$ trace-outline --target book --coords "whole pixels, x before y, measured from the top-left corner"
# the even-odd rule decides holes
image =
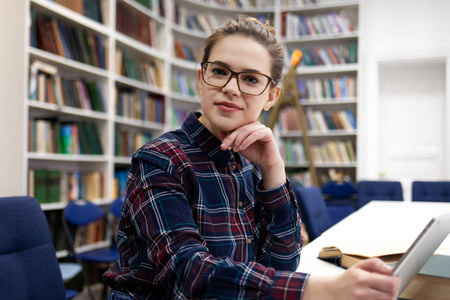
[[[365,241],[360,243],[356,242],[342,243],[338,246],[327,246],[322,248],[319,252],[317,257],[322,260],[329,262],[346,269],[363,260],[370,258],[378,258],[387,263],[390,264],[396,263],[407,250],[412,242],[405,240],[399,240],[397,241],[389,241],[381,243],[379,242],[369,242]]]

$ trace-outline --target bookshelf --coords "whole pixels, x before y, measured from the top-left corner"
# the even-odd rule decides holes
[[[4,61],[0,75],[0,102],[9,109],[0,111],[0,137],[3,142],[0,160],[2,166],[10,172],[0,172],[0,187],[4,195],[28,194],[43,182],[47,188],[37,192],[51,197],[52,201],[42,201],[42,208],[55,219],[71,198],[89,198],[98,204],[108,206],[116,196],[123,193],[126,173],[130,166],[131,154],[138,146],[168,130],[179,127],[188,112],[201,108],[197,89],[198,49],[210,30],[227,18],[243,13],[263,19],[269,18],[279,33],[283,31],[284,15],[309,16],[344,10],[355,28],[351,33],[283,37],[289,49],[300,47],[308,48],[358,44],[358,1],[338,1],[299,5],[275,0],[235,1],[236,6],[228,5],[224,1],[198,0],[113,0],[87,1],[96,8],[88,10],[88,15],[80,14],[80,1],[23,0],[19,1],[0,0],[0,31],[10,46],[0,48],[0,56],[11,58]],[[356,62],[336,65],[298,66],[296,76],[310,86],[308,79],[314,81],[346,77],[357,79],[359,66]],[[303,97],[302,102],[307,109],[322,111],[350,110],[356,119],[357,95],[350,97]],[[312,144],[319,146],[330,141],[357,142],[356,130],[327,130],[310,132]],[[325,170],[331,167],[348,172],[355,179],[356,162],[323,161],[315,167]],[[300,141],[301,131],[279,131],[281,140]],[[305,169],[306,162],[290,159],[285,162],[289,172]]]
[[[287,1],[280,1],[280,20],[279,28],[288,49],[288,53],[294,49],[300,49],[303,54],[302,60],[296,71],[296,78],[300,95],[300,99],[308,125],[307,131],[310,143],[311,154],[317,173],[319,184],[324,184],[335,172],[341,172],[351,180],[356,181],[357,163],[356,151],[357,139],[357,105],[358,101],[357,86],[359,73],[358,54],[359,1]],[[278,133],[280,149],[285,158],[287,171],[292,176],[298,176],[306,182],[310,181],[307,171],[308,161],[301,139],[303,128],[299,128],[298,122],[290,120],[297,117],[287,108],[281,115],[276,132]]]

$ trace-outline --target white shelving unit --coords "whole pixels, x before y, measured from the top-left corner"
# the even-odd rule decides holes
[[[336,1],[318,0],[315,4],[294,5],[282,5],[288,1],[282,1],[279,8],[280,23],[279,28],[284,35],[283,41],[286,43],[288,50],[299,49],[304,53],[303,60],[297,68],[296,73],[296,79],[305,82],[309,80],[321,81],[321,91],[308,88],[309,94],[315,94],[306,98],[301,96],[301,102],[305,112],[309,110],[324,112],[336,112],[342,110],[350,110],[357,121],[357,110],[358,100],[357,91],[355,90],[356,95],[341,97],[330,97],[325,94],[325,80],[347,76],[358,81],[360,67],[358,60],[335,63],[317,64],[307,64],[308,49],[326,48],[332,46],[350,48],[350,44],[356,45],[357,50],[356,54],[358,58],[359,46],[359,1]],[[355,149],[357,142],[357,128],[349,130],[336,130],[328,125],[326,130],[314,130],[310,124],[308,132],[311,148],[320,146],[321,151],[326,151],[325,143],[333,143],[345,141],[351,141]],[[320,183],[331,168],[342,172],[353,180],[356,180],[357,166],[357,160],[347,161],[348,157],[338,160],[327,157],[322,153],[321,161],[314,160],[314,165],[317,171]],[[351,31],[330,31],[330,27],[324,32],[317,29],[312,20],[320,20],[323,29],[323,22],[321,18],[333,14],[334,18],[343,11],[353,28]],[[289,173],[303,172],[308,166],[308,160],[304,156],[304,150],[300,157],[294,156],[286,159],[286,167]],[[279,134],[281,141],[285,144],[282,148],[296,147],[291,144],[301,142],[302,131],[286,131],[281,129]],[[315,28],[314,34],[306,34],[298,28],[309,28],[308,26]],[[311,118],[308,122],[314,122]],[[317,94],[322,94],[318,98]]]
[[[0,113],[0,141],[2,139],[0,164],[5,171],[0,172],[0,189],[2,196],[27,195],[29,186],[28,173],[29,168],[102,173],[102,196],[91,200],[105,206],[113,201],[114,174],[116,170],[127,170],[130,166],[130,155],[116,156],[116,131],[123,130],[135,133],[151,134],[155,137],[178,126],[182,120],[176,120],[174,110],[189,112],[200,108],[199,96],[195,93],[197,88],[198,57],[188,60],[177,57],[175,40],[190,46],[195,53],[209,33],[188,27],[180,22],[176,22],[176,6],[189,14],[212,14],[219,20],[243,13],[248,15],[270,18],[278,33],[282,32],[282,13],[312,15],[326,12],[346,10],[357,28],[358,1],[335,1],[331,4],[325,0],[313,5],[295,6],[284,6],[281,0],[257,0],[257,8],[250,5],[254,1],[240,1],[249,5],[242,7],[229,7],[220,5],[219,1],[193,0],[160,0],[164,5],[164,16],[134,0],[101,0],[103,17],[102,24],[49,0],[0,0],[0,20],[2,40],[8,42],[8,47],[0,47],[0,55],[3,59],[0,75],[0,102],[3,108]],[[30,100],[28,96],[29,68],[34,59],[57,67],[59,74],[71,77],[77,77],[96,82],[101,86],[106,108],[105,112],[101,112]],[[97,67],[30,46],[30,27],[32,23],[30,8],[38,15],[53,18],[101,37],[106,48],[106,68]],[[36,118],[53,118],[63,121],[87,121],[97,125],[104,154],[92,155],[29,152],[29,120]],[[145,121],[116,115],[116,88],[145,93],[164,99],[164,123]],[[151,47],[116,30],[117,5],[154,22],[160,39],[156,47]],[[123,50],[137,58],[155,60],[160,62],[161,86],[120,75],[116,71],[116,49]],[[299,66],[297,73],[298,78],[324,78],[343,74],[358,77],[360,66],[356,63],[327,66]],[[323,35],[312,37],[284,38],[288,48],[354,42],[358,42],[358,32],[347,34]],[[350,139],[356,143],[358,133],[331,131],[326,133],[309,133],[313,144],[332,139]],[[356,114],[358,97],[341,102],[327,103],[308,103],[315,109],[349,108]],[[173,76],[179,73],[191,79],[192,87],[191,94],[175,90]],[[331,168],[349,170],[355,179],[356,162],[344,164],[332,162],[316,166],[324,169]],[[62,210],[67,203],[63,202],[42,204],[44,211]],[[290,171],[305,168],[307,164],[287,162],[286,166]],[[299,132],[283,133],[280,137],[295,139],[301,136]]]

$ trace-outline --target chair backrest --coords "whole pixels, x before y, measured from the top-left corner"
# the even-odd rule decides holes
[[[87,225],[92,222],[102,219],[106,216],[106,211],[101,207],[89,201],[85,200],[74,200],[69,203],[64,210],[64,215],[66,220],[71,224],[76,226],[80,226]]]
[[[403,192],[401,182],[397,181],[366,181],[362,180],[364,181],[359,181],[357,186],[358,208],[360,208],[369,202],[373,200],[384,200],[403,201]]]
[[[37,200],[31,197],[24,196],[22,197],[12,197],[0,198],[0,265],[2,269],[0,273],[0,299],[65,299],[65,292],[64,285],[46,217]]]
[[[294,193],[296,197],[299,209],[299,213],[305,225],[311,241],[318,237],[326,230],[331,227],[331,220],[327,210],[325,202],[320,191],[317,187],[305,187],[297,186],[293,185]]]
[[[412,201],[423,201],[444,202],[450,202],[450,181],[414,181],[412,184]]]

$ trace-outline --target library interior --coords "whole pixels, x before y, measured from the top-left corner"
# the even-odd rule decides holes
[[[218,27],[242,14],[270,24],[285,47],[285,59],[279,99],[269,110],[261,112],[257,120],[272,130],[301,222],[302,254],[297,271],[315,275],[335,275],[361,260],[376,257],[394,264],[405,254],[426,225],[435,215],[450,214],[450,36],[449,1],[443,0],[104,0],[0,0],[0,32],[2,37],[0,79],[0,209],[0,231],[7,241],[0,249],[0,261],[7,271],[0,276],[0,299],[108,299],[110,289],[101,275],[120,257],[117,242],[122,205],[133,191],[126,188],[136,149],[168,132],[180,129],[191,112],[202,111],[199,81],[203,80],[201,45]],[[450,289],[450,238],[446,238],[402,292],[399,299],[447,299]],[[242,75],[231,72],[226,85],[235,77],[239,85]],[[351,256],[358,258],[352,262],[343,259]]]

